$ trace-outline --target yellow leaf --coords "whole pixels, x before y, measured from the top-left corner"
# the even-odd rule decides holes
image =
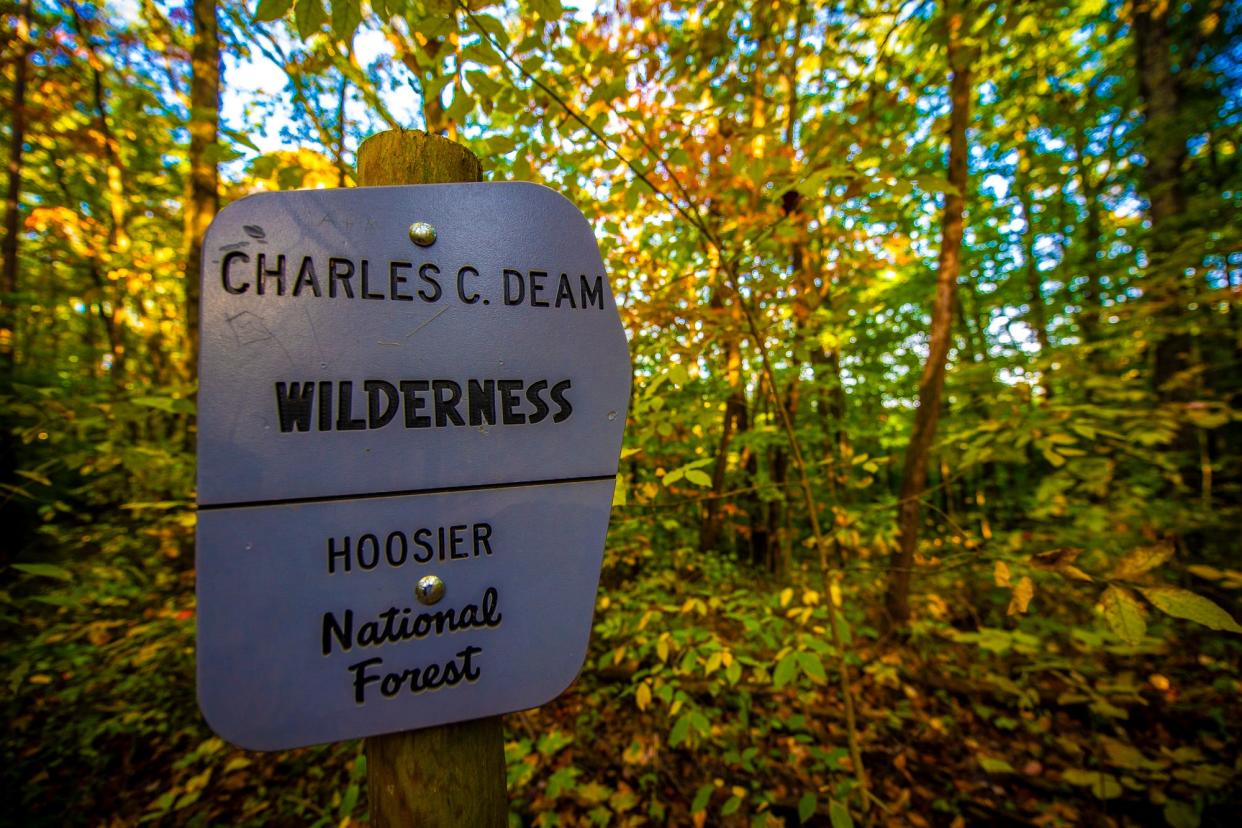
[[[1010,579],[1011,574],[1009,566],[1004,561],[996,560],[994,567],[994,578],[996,586],[1006,588],[1011,586]]]
[[[1156,568],[1168,560],[1173,554],[1173,549],[1171,545],[1140,547],[1126,554],[1115,566],[1110,574],[1110,578],[1122,580],[1128,580]]]
[[[1089,582],[1093,582],[1094,579],[1087,573],[1075,566],[1067,564],[1057,570],[1067,577],[1076,580]]]
[[[1204,565],[1190,565],[1185,568],[1191,573],[1208,580],[1221,580],[1226,576],[1220,570],[1210,566]]]
[[[786,607],[791,602],[795,591],[791,588],[785,588],[780,594],[780,607]]]
[[[208,769],[190,778],[186,784],[185,789],[187,793],[199,791],[205,788],[211,777],[213,769],[209,767]]]
[[[670,649],[667,634],[665,634],[657,641],[657,654],[662,662],[667,662],[670,653]]]
[[[1100,597],[1100,605],[1105,621],[1113,632],[1128,643],[1137,644],[1141,642],[1146,632],[1146,623],[1143,607],[1129,591],[1115,586],[1109,586]]]
[[[649,682],[643,682],[638,688],[636,692],[636,702],[640,711],[645,710],[651,703],[652,696]]]
[[[1193,592],[1173,587],[1150,587],[1141,590],[1144,596],[1154,605],[1163,612],[1174,617],[1190,620],[1216,630],[1242,633],[1242,629],[1228,612],[1210,600]]]
[[[1130,744],[1105,735],[1100,735],[1100,742],[1104,750],[1108,764],[1130,770],[1161,770],[1161,765],[1148,759],[1142,752]]]
[[[1011,601],[1008,608],[1007,614],[1011,615],[1025,613],[1035,591],[1033,582],[1029,576],[1023,576],[1013,590]]]
[[[817,591],[809,590],[803,593],[802,602],[805,606],[815,606],[819,601],[820,596]]]

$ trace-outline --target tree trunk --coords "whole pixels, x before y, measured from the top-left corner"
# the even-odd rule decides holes
[[[1042,276],[1038,267],[1036,246],[1037,236],[1035,228],[1034,205],[1031,189],[1029,149],[1025,145],[1020,149],[1019,171],[1015,179],[1015,186],[1023,214],[1022,246],[1027,285],[1029,312],[1029,325],[1032,329],[1039,347],[1040,383],[1046,399],[1052,398],[1050,348],[1047,327],[1047,312],[1042,289]]]
[[[1098,185],[1092,179],[1087,160],[1087,141],[1084,129],[1077,129],[1075,135],[1078,179],[1084,202],[1085,218],[1083,225],[1083,253],[1081,261],[1084,278],[1083,297],[1078,317],[1078,322],[1083,341],[1091,347],[1099,340],[1101,301],[1101,214],[1098,196]],[[1099,355],[1093,346],[1088,352],[1088,358],[1094,365],[1099,363]]]
[[[185,288],[187,315],[187,373],[192,377],[197,375],[199,311],[199,287],[203,237],[219,208],[219,180],[216,148],[218,140],[219,96],[219,34],[214,0],[193,0],[194,36],[191,52],[192,74],[190,99],[189,148],[190,177],[185,210],[185,235],[186,243]]]
[[[116,389],[124,389],[127,365],[126,330],[124,319],[126,292],[122,284],[120,291],[111,289],[111,280],[104,275],[122,266],[121,257],[129,251],[127,199],[125,189],[126,173],[121,144],[110,124],[106,93],[105,72],[107,67],[91,37],[88,20],[81,15],[77,6],[70,4],[75,29],[84,48],[91,73],[92,101],[102,144],[107,186],[107,206],[109,218],[106,251],[100,251],[96,245],[90,252],[89,274],[97,292],[96,309],[106,334],[111,360],[107,370]]]
[[[1187,98],[1200,91],[1184,89],[1182,72],[1190,72],[1196,57],[1194,45],[1183,40],[1175,42],[1174,26],[1170,18],[1172,3],[1154,0],[1137,0],[1134,6],[1133,31],[1142,115],[1143,189],[1150,205],[1148,213],[1151,223],[1143,288],[1153,312],[1154,386],[1160,400],[1167,403],[1186,403],[1200,395],[1202,376],[1187,369],[1199,363],[1192,352],[1196,349],[1187,316],[1186,272],[1200,263],[1200,252],[1183,248],[1189,199],[1183,181],[1192,131],[1198,128],[1186,106]],[[1201,496],[1212,487],[1210,464],[1195,428],[1183,420],[1174,441],[1178,464],[1190,486]],[[1193,16],[1192,6],[1182,13]],[[1181,20],[1179,28],[1194,21]]]
[[[31,0],[24,0],[17,23],[16,38],[20,43],[15,58],[13,94],[10,106],[11,126],[5,213],[5,235],[3,245],[3,274],[0,286],[0,370],[12,369],[16,342],[15,335],[16,309],[15,304],[18,287],[18,265],[20,224],[20,201],[26,120],[25,103],[29,57],[31,49],[29,28],[31,13]]]
[[[967,126],[970,116],[971,76],[970,64],[961,42],[963,19],[960,10],[948,12],[948,62],[951,73],[948,177],[953,190],[946,194],[942,226],[942,238],[932,315],[930,345],[919,388],[919,403],[905,457],[898,515],[899,549],[894,555],[885,598],[887,628],[904,626],[910,618],[909,594],[910,578],[918,536],[920,511],[919,502],[925,488],[929,453],[938,421],[952,329],[952,310],[956,281],[959,273],[963,228],[964,199],[967,183]]]
[[[1149,215],[1151,222],[1147,276],[1145,290],[1157,306],[1164,322],[1155,349],[1155,384],[1163,399],[1180,398],[1179,390],[1170,386],[1170,382],[1187,367],[1189,340],[1182,328],[1181,267],[1174,261],[1186,199],[1181,184],[1181,172],[1187,157],[1185,118],[1179,107],[1180,89],[1172,68],[1173,60],[1168,3],[1161,0],[1139,0],[1134,7],[1133,29],[1139,85],[1144,120],[1143,149],[1146,159],[1142,178],[1144,190],[1150,204]]]
[[[17,352],[17,294],[19,287],[19,262],[21,222],[21,193],[26,117],[26,96],[31,47],[30,30],[31,0],[24,0],[20,8],[14,37],[18,44],[14,58],[14,80],[9,112],[11,125],[4,218],[5,233],[0,254],[0,392],[7,394],[11,387]],[[11,428],[2,428],[0,432],[0,482],[8,486],[18,482],[19,439]],[[18,498],[6,497],[0,500],[0,522],[11,528],[25,524],[29,518]],[[8,565],[22,545],[11,541],[0,553],[0,564]]]
[[[781,572],[786,562],[787,534],[784,530],[787,520],[786,514],[789,507],[789,500],[786,496],[786,484],[788,480],[789,458],[785,447],[777,445],[770,456],[770,481],[776,492],[776,496],[768,501],[766,510],[767,528],[767,549],[755,550],[756,555],[762,553],[762,557],[756,557],[752,562],[774,574]],[[796,376],[791,380],[780,403],[785,409],[789,423],[795,423],[799,391],[799,385]]]
[[[334,151],[334,161],[337,168],[337,187],[346,187],[346,167],[344,161],[344,156],[347,127],[347,115],[346,110],[348,86],[349,82],[347,77],[342,73],[338,94],[337,113],[337,133]]]
[[[747,426],[745,390],[742,381],[740,343],[738,337],[731,330],[725,338],[725,378],[730,390],[722,419],[722,429],[713,471],[711,496],[705,503],[703,518],[700,525],[699,548],[702,553],[718,549],[720,542],[723,503],[721,497],[725,491],[728,451],[734,432],[741,433]],[[717,315],[723,311],[723,301],[719,290],[714,292],[710,306]]]

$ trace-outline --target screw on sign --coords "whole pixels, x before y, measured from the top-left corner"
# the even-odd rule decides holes
[[[481,719],[546,703],[572,683],[585,657],[629,393],[630,367],[624,334],[590,226],[576,208],[553,190],[526,183],[462,183],[269,193],[244,198],[221,211],[204,239],[198,495],[199,705],[213,730],[242,747],[271,750]],[[412,133],[384,133],[377,139],[443,141]]]

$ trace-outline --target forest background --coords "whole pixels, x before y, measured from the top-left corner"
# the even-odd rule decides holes
[[[0,520],[5,825],[365,824],[365,762],[357,742],[263,755],[232,748],[208,732],[194,704],[194,414],[198,241],[220,205],[257,190],[350,186],[358,141],[384,128],[419,127],[459,140],[480,156],[489,180],[538,180],[567,195],[594,223],[630,340],[635,386],[588,662],[575,686],[544,708],[505,717],[513,825],[1225,825],[1240,809],[1238,561],[1242,478],[1242,155],[1242,8],[1225,0],[1094,0],[606,1],[575,13],[553,0],[266,0],[2,0],[6,180],[0,297]],[[258,60],[283,72],[280,95],[235,105]]]

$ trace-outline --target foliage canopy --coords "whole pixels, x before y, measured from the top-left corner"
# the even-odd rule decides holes
[[[365,761],[352,743],[258,757],[229,747],[208,732],[193,702],[194,341],[196,240],[218,204],[257,190],[351,185],[358,141],[386,127],[416,127],[450,136],[477,152],[490,179],[546,182],[579,205],[595,225],[632,344],[635,387],[588,667],[558,702],[506,720],[513,824],[1082,824],[1225,825],[1239,805],[1238,527],[1242,524],[1242,310],[1242,12],[1227,0],[1103,0],[787,2],[610,0],[577,14],[557,0],[190,0],[14,0],[0,5],[10,37],[0,47],[8,177],[0,309],[3,557],[4,778],[12,824],[365,822]],[[280,71],[284,88],[233,107],[258,65]],[[222,56],[225,111],[210,79]]]

